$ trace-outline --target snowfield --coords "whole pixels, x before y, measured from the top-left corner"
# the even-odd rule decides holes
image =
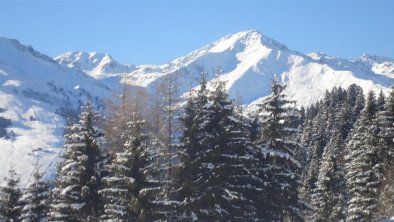
[[[321,53],[313,53],[306,55],[288,48],[284,45],[254,30],[238,33],[224,37],[215,42],[194,51],[185,56],[159,66],[148,65],[137,66],[120,64],[107,54],[78,52],[67,52],[53,59],[38,52],[29,46],[25,46],[14,40],[0,38],[0,107],[5,110],[0,112],[0,116],[10,120],[12,124],[7,128],[9,139],[0,139],[0,178],[6,176],[11,163],[21,175],[21,186],[26,185],[33,169],[32,164],[39,158],[41,167],[50,179],[55,172],[59,154],[62,150],[63,138],[63,128],[66,122],[65,116],[79,107],[81,102],[89,98],[99,105],[106,99],[111,98],[112,92],[120,92],[122,80],[133,86],[148,87],[151,91],[159,81],[167,75],[176,75],[179,79],[181,93],[186,93],[190,87],[197,87],[200,73],[206,70],[208,80],[212,81],[217,78],[224,80],[232,98],[241,100],[243,104],[251,108],[270,93],[271,82],[276,74],[282,81],[288,81],[288,86],[285,92],[301,106],[305,106],[322,98],[326,89],[337,87],[347,87],[354,83],[361,86],[366,93],[370,90],[388,92],[389,87],[394,84],[394,60],[387,58],[365,54],[354,60],[341,59]]]

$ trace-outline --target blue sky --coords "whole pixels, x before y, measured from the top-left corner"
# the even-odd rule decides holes
[[[121,63],[144,64],[163,64],[175,58],[186,54],[226,35],[250,29],[257,30],[296,50],[305,53],[316,51],[323,51],[334,56],[348,58],[356,58],[365,52],[394,58],[394,0],[303,0],[299,1],[291,0],[149,0],[94,0],[0,0],[0,36],[17,39],[24,44],[31,45],[36,49],[51,56],[55,56],[63,52],[76,50],[105,52],[110,54]]]

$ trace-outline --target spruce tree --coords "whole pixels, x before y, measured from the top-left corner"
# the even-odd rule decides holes
[[[367,100],[366,105],[359,119],[347,145],[348,153],[346,156],[346,176],[349,198],[348,204],[347,221],[372,221],[378,219],[377,199],[383,176],[382,173],[383,168],[382,149],[379,145],[375,120],[377,110],[377,103],[374,92],[370,90]]]
[[[137,113],[132,113],[131,120],[127,122],[128,127],[125,133],[127,139],[122,151],[116,152],[111,164],[107,165],[109,175],[103,178],[104,188],[98,192],[103,196],[104,202],[104,215],[100,218],[104,221],[145,221],[149,215],[151,199],[149,199],[152,190],[147,179],[146,171],[149,166],[149,155],[144,136],[141,131],[142,129],[143,121]]]
[[[381,90],[378,97],[377,102],[377,107],[378,111],[383,111],[385,107],[385,103],[386,103],[384,94],[382,90]]]
[[[311,193],[312,195],[314,189],[316,189],[316,183],[318,176],[321,160],[321,156],[320,152],[321,148],[318,142],[314,140],[314,142],[310,147],[312,153],[311,154],[310,160],[309,164],[305,168],[303,174],[303,184],[302,191],[303,197],[306,201],[310,201],[311,199]]]
[[[322,158],[316,186],[312,196],[312,203],[314,208],[314,212],[312,217],[312,221],[320,222],[343,221],[346,219],[344,214],[345,208],[345,192],[344,167],[343,144],[342,136],[339,131],[335,131],[329,143],[325,148]]]
[[[49,207],[49,186],[47,182],[42,179],[42,175],[39,171],[39,167],[36,163],[34,171],[33,180],[28,186],[23,196],[22,201],[24,205],[22,209],[22,213],[20,219],[23,222],[39,222],[47,220],[47,215]]]
[[[363,91],[361,87],[354,84],[348,88],[348,96],[347,101],[352,105],[353,109],[352,108],[351,122],[354,124],[356,124],[357,120],[359,119],[363,109],[365,108],[365,97]]]
[[[4,178],[6,184],[0,188],[0,220],[3,221],[15,222],[19,221],[20,214],[21,210],[20,200],[22,192],[19,187],[19,178],[15,170],[12,165],[11,166],[8,172],[8,177]]]
[[[352,121],[352,108],[346,99],[345,101],[341,103],[339,107],[338,106],[335,115],[337,115],[337,121],[339,121],[339,129],[341,133],[343,139],[347,139],[347,138],[349,135],[354,126],[354,124]]]
[[[94,125],[96,123],[98,116],[93,110],[92,104],[89,101],[84,107],[80,115],[80,119],[79,123],[74,124],[68,128],[69,133],[65,135],[65,150],[63,156],[64,161],[60,165],[55,189],[53,190],[54,194],[53,201],[49,215],[49,221],[97,221],[100,208],[100,198],[98,191],[100,185],[101,167],[103,156],[99,144],[99,140],[102,134]]]
[[[245,194],[250,193],[256,190],[250,179],[250,171],[253,165],[252,152],[254,148],[250,141],[249,132],[247,122],[243,120],[242,116],[237,115],[234,111],[234,107],[233,102],[229,99],[226,91],[224,82],[219,81],[214,83],[214,91],[210,94],[211,106],[207,109],[211,114],[211,118],[208,126],[209,134],[214,136],[210,145],[210,149],[205,151],[207,158],[203,158],[202,165],[212,172],[213,176],[207,184],[208,195],[204,198],[206,202],[201,206],[208,211],[213,210],[219,220],[226,218],[230,220],[252,220],[254,216],[253,204]],[[212,196],[216,200],[214,206],[210,205]],[[210,217],[202,218],[203,220],[216,219]]]
[[[257,142],[260,136],[260,129],[261,131],[260,126],[261,124],[259,123],[259,119],[258,117],[254,117],[251,122],[250,125],[250,139],[253,143]]]
[[[380,144],[383,149],[384,164],[383,175],[384,175],[381,188],[379,192],[379,214],[381,219],[388,219],[393,216],[394,208],[394,189],[392,184],[394,183],[394,169],[393,171],[394,163],[394,86],[392,86],[391,91],[386,101],[383,111],[378,113],[377,122],[379,129],[379,134]]]
[[[327,111],[328,107],[321,102],[319,102],[316,107],[317,107],[317,114],[313,117],[311,121],[311,125],[306,129],[306,134],[310,134],[306,139],[301,141],[307,148],[307,164],[305,168],[304,175],[304,186],[303,188],[308,195],[307,200],[309,200],[309,196],[316,187],[316,182],[317,180],[320,163],[324,148],[328,141],[328,135],[330,122],[328,117],[329,111]]]
[[[181,165],[177,175],[177,201],[181,203],[177,211],[179,213],[178,220],[185,221],[195,220],[208,221],[217,221],[250,220],[254,217],[253,206],[250,200],[245,197],[251,188],[249,178],[249,172],[252,155],[250,155],[252,148],[249,139],[249,129],[242,125],[241,121],[234,112],[234,105],[227,95],[223,82],[215,82],[214,89],[208,97],[205,83],[204,81],[197,96],[189,98],[182,122],[185,129],[181,137]]]
[[[306,146],[306,166],[303,171],[303,184],[302,193],[306,200],[310,200],[311,195],[316,188],[316,183],[317,179],[323,152],[325,148],[330,140],[330,135],[335,131],[340,131],[344,141],[347,141],[350,133],[353,129],[356,122],[364,106],[365,101],[362,88],[354,84],[346,90],[339,88],[333,88],[331,91],[327,92],[323,100],[311,105],[307,110],[306,118],[300,142]]]
[[[201,164],[201,158],[198,158],[203,150],[204,148],[200,141],[207,135],[203,130],[202,124],[208,121],[207,116],[208,96],[207,83],[205,79],[204,72],[201,77],[200,87],[198,91],[190,91],[184,113],[180,120],[184,128],[180,140],[181,144],[178,151],[178,155],[181,161],[175,169],[176,170],[174,184],[174,198],[177,202],[176,215],[173,215],[175,220],[184,221],[197,219],[198,209],[194,208],[196,199],[192,196],[198,194],[198,188],[195,183],[195,176],[199,174],[199,168]]]
[[[300,182],[300,164],[295,158],[295,151],[301,146],[294,139],[294,134],[299,130],[289,127],[290,115],[293,109],[292,102],[288,100],[283,92],[285,85],[280,84],[276,77],[272,83],[272,93],[261,105],[261,109],[263,117],[262,136],[261,152],[264,159],[259,162],[263,163],[261,174],[265,182],[262,188],[265,192],[265,203],[259,204],[267,214],[264,219],[268,221],[282,221],[287,219],[295,221],[302,221],[301,212],[302,205],[299,199],[298,190]]]

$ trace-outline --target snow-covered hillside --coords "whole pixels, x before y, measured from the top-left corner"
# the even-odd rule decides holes
[[[52,162],[61,150],[63,139],[63,128],[65,124],[64,114],[78,108],[82,100],[91,99],[99,103],[102,98],[110,97],[110,89],[98,82],[93,78],[80,71],[64,67],[49,57],[21,44],[17,41],[4,38],[0,38],[0,106],[3,110],[0,114],[3,118],[10,119],[12,124],[8,128],[10,140],[0,139],[0,164],[0,179],[5,176],[12,162],[17,171],[21,173],[23,186],[29,175],[37,155],[43,168],[49,167],[47,173],[51,173],[53,169]]]
[[[10,119],[13,124],[6,129],[13,132],[9,140],[0,139],[0,147],[2,154],[0,158],[0,178],[4,177],[11,161],[22,175],[22,182],[26,181],[30,173],[31,165],[35,160],[34,154],[40,156],[43,169],[49,165],[49,172],[53,172],[53,160],[61,149],[63,140],[62,134],[65,121],[61,113],[78,107],[81,101],[88,97],[96,101],[111,97],[111,91],[119,91],[120,83],[125,78],[130,85],[153,88],[155,84],[167,75],[178,75],[182,94],[190,88],[197,86],[200,73],[206,70],[209,81],[218,78],[226,81],[228,90],[233,98],[241,97],[245,105],[254,104],[269,94],[271,82],[275,75],[289,83],[286,93],[300,105],[307,105],[323,96],[326,89],[330,89],[335,86],[347,87],[351,84],[355,83],[363,87],[366,93],[368,90],[385,91],[394,83],[394,60],[377,56],[364,55],[354,60],[341,59],[321,53],[313,53],[306,55],[288,48],[284,45],[256,31],[246,31],[224,37],[215,42],[196,50],[185,56],[159,66],[149,65],[134,66],[120,64],[107,54],[76,52],[65,53],[53,59],[15,41],[0,37],[0,107],[5,109],[0,112],[0,117]]]

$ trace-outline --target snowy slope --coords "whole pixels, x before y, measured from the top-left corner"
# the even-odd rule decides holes
[[[0,116],[11,120],[12,124],[7,131],[13,131],[9,140],[0,139],[0,147],[1,151],[0,160],[0,179],[5,176],[11,163],[21,175],[22,186],[27,180],[37,155],[43,169],[49,166],[48,175],[55,169],[52,165],[57,153],[61,151],[63,140],[63,128],[65,124],[64,113],[78,108],[80,102],[88,98],[99,103],[102,98],[110,97],[110,89],[101,84],[91,77],[80,71],[64,67],[49,57],[41,54],[32,48],[21,45],[18,41],[0,38],[0,107],[6,110]]]

